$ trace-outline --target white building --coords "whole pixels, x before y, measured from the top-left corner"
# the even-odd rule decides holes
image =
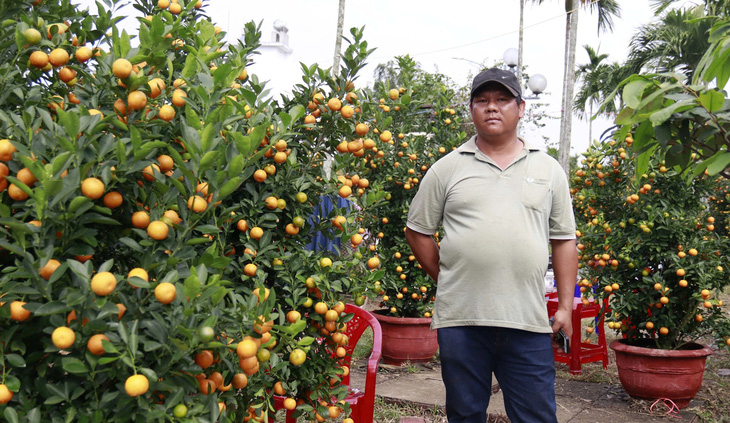
[[[270,96],[278,99],[280,94],[291,95],[291,90],[294,85],[301,82],[301,74],[299,61],[295,59],[294,51],[289,44],[289,29],[283,20],[276,20],[273,24],[269,41],[263,41],[259,50],[260,54],[253,56],[254,63],[251,67],[249,72],[258,76],[261,82],[267,81],[266,88],[270,90]]]

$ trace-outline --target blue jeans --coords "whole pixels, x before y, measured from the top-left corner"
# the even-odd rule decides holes
[[[506,328],[475,326],[439,328],[437,332],[443,380],[446,388],[446,411],[449,423],[485,423],[491,392],[491,374],[494,373],[502,391],[507,415],[512,423],[557,423],[554,388],[555,374],[554,358],[550,335]]]

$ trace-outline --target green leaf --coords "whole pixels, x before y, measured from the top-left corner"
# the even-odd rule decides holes
[[[657,144],[653,137],[654,133],[653,128],[648,121],[643,121],[636,129],[634,136],[634,149],[638,154],[636,160],[636,174],[640,175],[646,172],[651,154],[656,148]]]
[[[67,151],[59,154],[53,159],[51,166],[51,176],[54,177],[60,175],[61,171],[72,156],[72,153]]]
[[[64,313],[70,310],[70,307],[63,303],[58,301],[53,302],[45,303],[38,308],[34,313],[37,316],[43,316],[55,314]]]
[[[132,143],[133,151],[135,151],[136,152],[140,150],[142,141],[141,139],[141,135],[138,128],[136,126],[132,126],[131,128],[130,126],[130,139]]]
[[[63,127],[71,140],[76,140],[79,134],[80,123],[78,114],[73,112],[66,112],[62,109],[58,108],[56,112],[59,124]]]
[[[245,166],[245,159],[243,155],[240,154],[235,156],[229,161],[228,166],[227,175],[229,178],[241,174]]]
[[[90,277],[89,273],[89,269],[83,264],[75,260],[68,260],[67,262],[71,270],[78,275],[86,279]]]
[[[18,417],[18,415],[14,408],[10,407],[6,407],[6,408],[3,414],[7,422],[12,423],[17,423],[19,422]]]
[[[116,153],[116,157],[120,164],[125,165],[127,160],[125,152],[125,145],[121,139],[117,139]]]
[[[172,392],[168,394],[167,398],[165,398],[165,402],[164,406],[166,410],[168,410],[176,405],[181,402],[185,394],[184,393],[183,388],[178,386]]]
[[[232,64],[227,62],[217,67],[215,71],[214,76],[214,81],[217,86],[223,85],[228,78],[231,72]],[[230,84],[225,84],[228,85]]]
[[[92,201],[90,198],[83,196],[77,196],[77,197],[73,199],[69,205],[68,210],[70,213],[74,213],[77,210],[84,204],[88,203]]]
[[[292,118],[289,114],[282,112],[278,114],[281,121],[281,125],[286,128],[289,128],[292,122]]]
[[[0,247],[9,251],[10,251],[19,256],[23,256],[24,252],[22,248],[16,244],[12,244],[2,238],[0,238]]]
[[[120,57],[126,57],[129,52],[131,48],[130,42],[130,38],[126,31],[127,30],[123,30],[118,43],[119,47],[119,48]]]
[[[121,357],[117,356],[115,357],[103,357],[99,359],[99,364],[102,365],[108,364],[118,360]]]
[[[676,102],[671,105],[653,113],[650,116],[650,120],[654,126],[658,126],[662,124],[670,118],[672,114],[680,112],[695,107],[695,100],[691,99]]]
[[[131,354],[134,356],[138,349],[139,338],[138,337],[138,330],[139,320],[133,320],[130,330],[129,345]]]
[[[88,373],[88,369],[82,361],[74,357],[67,357],[62,357],[62,366],[64,370],[70,373],[78,373],[76,374]]]
[[[245,157],[251,154],[256,145],[251,141],[250,137],[244,135],[238,132],[228,133],[233,136],[234,141],[239,152]]]
[[[11,366],[15,367],[22,368],[26,366],[26,364],[23,358],[23,357],[18,354],[7,354],[6,353],[5,358]]]
[[[109,121],[110,123],[118,129],[124,132],[128,132],[129,130],[128,126],[123,122],[117,118],[112,117]]]
[[[148,352],[156,350],[162,348],[163,345],[157,342],[153,341],[145,341],[147,342],[143,342],[143,351]]]
[[[641,101],[643,94],[644,89],[652,83],[644,79],[637,79],[630,82],[624,87],[623,94],[622,98],[626,105],[632,109],[636,109],[639,105]]]
[[[102,345],[105,351],[109,353],[118,354],[119,352],[116,347],[112,343],[108,341],[103,339],[102,341]],[[119,357],[114,358],[118,360]]]
[[[214,165],[220,153],[219,151],[213,150],[214,151],[209,151],[201,158],[200,163],[199,172],[202,173]]]
[[[703,107],[704,107],[711,113],[718,112],[716,111],[722,110],[725,102],[725,96],[721,93],[715,90],[709,90],[704,92],[699,96],[699,100]]]
[[[6,179],[17,186],[20,189],[27,194],[32,198],[35,198],[35,194],[34,194],[33,190],[24,183],[14,177],[8,176],[7,175]]]
[[[18,392],[20,389],[20,380],[16,377],[10,374],[6,374],[5,377],[5,384],[10,391],[14,392]]]
[[[197,275],[192,274],[184,281],[184,291],[187,297],[191,298],[195,298],[201,291],[201,282]]]
[[[181,170],[186,179],[191,180],[195,180],[195,178],[191,171],[183,164],[185,163],[180,154],[174,147],[168,145],[168,151],[170,155],[178,166],[178,169]]]
[[[142,288],[149,288],[151,287],[150,283],[139,277],[135,276],[134,276],[127,279],[129,284],[135,287]]]
[[[129,342],[129,334],[125,325],[126,324],[120,323],[118,326],[118,332],[120,336],[120,339],[126,344],[130,343]]]
[[[191,108],[189,104],[186,104],[185,108],[185,112],[186,120],[189,126],[194,128],[197,130],[201,130],[203,127],[200,118],[196,112]]]
[[[242,184],[243,180],[240,176],[236,176],[227,181],[219,190],[217,194],[217,200],[221,200],[225,198],[233,192]]]
[[[314,341],[315,340],[313,337],[307,336],[298,341],[297,344],[300,346],[306,346],[311,345]]]
[[[730,152],[726,151],[720,151],[711,158],[706,161],[710,162],[707,166],[707,170],[710,175],[714,175],[726,169],[730,164]]]
[[[192,238],[186,241],[185,244],[190,246],[213,242],[208,238],[202,237],[198,237],[196,238]]]
[[[126,237],[123,237],[119,239],[120,242],[127,246],[131,249],[135,251],[142,252],[144,251],[142,247],[134,240],[130,238]]]
[[[295,336],[301,332],[305,329],[307,323],[302,319],[301,319],[296,322],[290,325],[287,325],[280,327],[280,331],[281,330],[292,336]]]
[[[259,125],[254,127],[249,135],[251,142],[253,146],[258,146],[266,135],[267,125]]]
[[[66,399],[62,397],[54,395],[52,395],[46,399],[43,404],[46,405],[51,405],[58,404],[62,402],[66,401]]]
[[[182,193],[186,192],[186,190],[183,184],[176,178],[169,178],[168,181],[169,181],[175,186],[178,191],[178,192]]]
[[[186,58],[184,67],[182,71],[182,77],[185,79],[190,79],[196,74],[198,66],[198,62],[196,57],[190,53]]]
[[[21,26],[28,26],[21,23],[21,24],[16,25],[16,29],[14,35],[16,47],[18,51],[22,51],[25,47],[27,43],[26,39],[23,33],[24,29],[21,28]],[[10,21],[11,20],[6,20],[3,24],[3,30],[5,27],[5,22]],[[5,34],[2,35],[5,36]]]
[[[305,114],[306,111],[303,105],[296,105],[290,109],[288,113],[291,117],[291,122],[296,122],[300,120]],[[286,125],[288,129],[291,126],[287,125]]]
[[[26,414],[26,418],[28,422],[29,423],[40,423],[41,419],[41,414],[40,409],[37,407],[32,409]]]
[[[200,135],[201,139],[201,150],[206,153],[211,147],[216,131],[215,125],[211,124],[206,124]]]
[[[92,218],[88,219],[89,222],[102,224],[109,225],[121,225],[117,220],[110,218],[109,218],[102,216],[92,216]]]
[[[208,234],[216,234],[220,233],[221,230],[217,226],[211,225],[201,225],[196,227],[196,230],[200,231],[201,233]]]

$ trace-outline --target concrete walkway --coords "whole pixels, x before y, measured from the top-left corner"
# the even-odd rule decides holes
[[[618,422],[641,423],[675,421],[667,416],[668,409],[660,404],[656,406],[652,414],[648,409],[651,404],[643,402],[639,404],[628,396],[620,385],[614,385],[574,381],[556,378],[556,387],[557,416],[560,423],[614,423]],[[436,407],[443,408],[445,404],[445,393],[438,364],[418,365],[400,368],[381,364],[378,374],[376,395],[388,402],[406,402],[423,406],[432,409]],[[489,417],[506,416],[502,393],[495,384],[488,411]],[[364,375],[360,369],[352,369],[352,387],[364,386]],[[700,421],[692,411],[683,411],[673,416],[680,417],[683,422],[695,422]],[[423,422],[423,419],[413,419],[403,415],[402,423],[410,423]],[[687,410],[698,404],[692,402]]]

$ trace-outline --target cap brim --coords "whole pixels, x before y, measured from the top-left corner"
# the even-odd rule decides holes
[[[499,80],[491,79],[493,80],[487,80],[481,83],[477,86],[472,88],[470,96],[473,100],[475,93],[482,89],[486,85],[490,83],[495,83],[505,87],[514,97],[518,97],[522,94],[519,93],[511,87]]]

